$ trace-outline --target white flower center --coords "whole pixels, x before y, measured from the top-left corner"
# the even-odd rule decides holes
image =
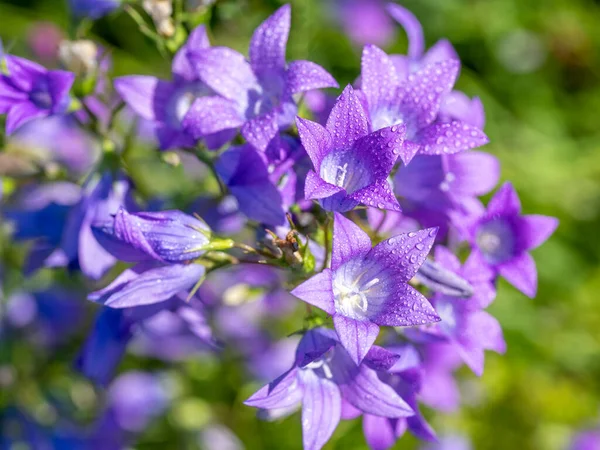
[[[351,284],[347,284],[339,277],[334,278],[333,288],[336,310],[341,314],[347,317],[355,319],[363,319],[367,317],[368,307],[369,307],[368,296],[369,291],[379,283],[379,278],[374,278],[365,284],[361,284],[363,273]]]

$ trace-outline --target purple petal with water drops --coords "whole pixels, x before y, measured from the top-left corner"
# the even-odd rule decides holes
[[[447,168],[447,172],[445,179],[449,188],[454,195],[469,196],[479,196],[484,195],[491,191],[496,185],[500,176],[500,164],[497,158],[493,155],[487,153],[476,151],[470,151],[457,154],[447,158],[446,162]]]
[[[523,253],[508,262],[501,264],[498,268],[499,273],[511,284],[524,294],[531,298],[535,297],[537,290],[537,271],[535,262],[530,254],[526,253]]]
[[[87,298],[93,301],[114,308],[123,308],[157,303],[166,300],[179,293],[188,290],[198,282],[205,274],[204,266],[197,264],[177,264],[165,266],[158,266],[146,263],[140,263],[132,268],[125,271],[108,286],[102,290],[91,293]]]
[[[245,121],[234,103],[224,98],[216,96],[210,96],[206,97],[201,97],[196,99],[187,113],[182,123],[183,128],[196,139],[225,130],[237,128],[243,125]]]
[[[390,97],[394,92],[399,83],[399,78],[393,63],[389,56],[382,50],[373,45],[366,45],[363,50],[361,64],[361,90],[365,95],[367,99],[369,107],[374,109],[378,107],[382,104],[390,101]]]
[[[386,6],[389,13],[405,30],[407,34],[409,43],[408,56],[412,59],[420,59],[424,51],[424,37],[421,24],[411,11],[399,5],[390,3]]]
[[[418,269],[424,262],[435,240],[437,229],[432,228],[406,233],[395,236],[381,242],[375,246],[367,256],[368,259],[375,261],[385,261],[386,267],[395,271],[398,277],[398,281],[408,282],[416,273]]]
[[[400,359],[400,355],[391,351],[385,349],[385,348],[373,345],[365,357],[363,362],[369,367],[374,370],[386,372],[392,368],[398,361]]]
[[[299,404],[303,396],[303,390],[298,379],[298,369],[294,368],[260,389],[243,403],[249,406],[267,409],[287,408]]]
[[[518,215],[521,211],[521,204],[518,195],[510,182],[505,182],[490,200],[487,206],[487,216],[501,215],[504,216],[511,216]]]
[[[330,197],[338,193],[343,191],[343,188],[336,186],[326,182],[319,177],[315,172],[311,170],[307,174],[305,182],[305,188],[304,193],[306,199],[321,199],[325,198]]]
[[[379,180],[387,178],[395,165],[398,157],[400,156],[405,165],[409,163],[415,153],[406,153],[405,149],[403,145],[406,132],[406,127],[403,125],[395,125],[393,126],[384,128],[360,138],[355,142],[354,149],[358,156],[368,167],[372,173],[372,177]]]
[[[335,313],[333,289],[332,284],[332,273],[330,269],[326,269],[315,275],[304,282],[291,291],[291,294],[299,298],[307,303],[317,307],[332,315]]]
[[[157,91],[165,88],[170,84],[155,77],[149,76],[140,76],[135,75],[116,78],[114,82],[115,89],[123,100],[131,108],[139,115],[143,118],[149,120],[156,120],[155,97]]]
[[[421,144],[420,153],[426,155],[448,155],[482,146],[488,143],[489,139],[480,129],[465,123],[457,121],[442,123],[434,123],[420,130],[415,137],[415,141]]]
[[[538,215],[526,215],[521,217],[517,223],[519,246],[524,249],[527,250],[536,248],[546,241],[551,236],[558,226],[558,219],[553,217]]]
[[[485,114],[483,104],[479,97],[470,98],[462,92],[455,90],[445,96],[440,109],[440,116],[447,117],[451,120],[458,120],[483,130],[485,123]]]
[[[372,248],[371,240],[368,234],[364,231],[356,224],[339,213],[334,213],[333,236],[333,244],[331,260],[331,268],[335,270],[347,261],[351,259],[360,257],[366,255]]]
[[[291,95],[296,93],[305,92],[316,89],[338,87],[340,87],[331,74],[319,65],[310,61],[299,60],[291,62],[288,66],[285,77],[285,88],[287,93]]]
[[[16,130],[25,124],[34,120],[48,115],[48,111],[42,110],[32,103],[28,101],[23,101],[25,102],[18,103],[10,108],[6,120],[6,130],[5,128],[6,135],[10,135]]]
[[[200,78],[210,87],[216,92],[226,98],[243,106],[247,106],[248,102],[248,92],[254,90],[259,90],[258,80],[253,72],[251,67],[243,55],[231,49],[224,47],[215,47],[198,51],[190,52],[189,57],[193,64]]]
[[[401,284],[395,287],[394,293],[389,296],[376,316],[372,317],[373,322],[383,326],[409,326],[422,325],[440,321],[440,318],[433,307],[425,297],[409,285]]]
[[[277,112],[275,111],[271,111],[260,116],[258,116],[246,122],[243,126],[241,132],[246,141],[258,150],[265,151],[271,141],[277,134],[279,130]]]
[[[397,95],[402,99],[399,107],[409,128],[419,130],[431,124],[437,116],[443,96],[451,91],[458,73],[460,63],[456,60],[449,60],[425,66],[417,72],[409,75],[405,83],[400,86]]]
[[[197,75],[192,64],[189,59],[189,53],[193,51],[197,51],[211,47],[206,31],[206,27],[203,25],[199,25],[191,32],[185,44],[178,50],[173,59],[172,68],[172,72],[175,78],[179,78],[186,81],[194,81],[197,79]]]
[[[380,180],[351,194],[350,197],[351,198],[359,203],[376,208],[394,211],[401,211],[400,205],[387,180]]]
[[[318,450],[322,448],[329,439],[335,430],[341,417],[341,398],[340,391],[336,384],[330,380],[318,377],[312,370],[305,370],[300,372],[300,376],[304,389],[302,413],[303,443],[304,450]]]
[[[363,431],[367,444],[371,450],[386,450],[393,446],[397,439],[395,429],[396,420],[369,414],[365,414],[363,417]]]
[[[318,123],[297,117],[296,122],[298,129],[299,136],[303,146],[308,154],[316,170],[318,171],[325,156],[331,151],[333,143],[332,137],[328,130],[319,124]]]
[[[379,327],[374,323],[367,320],[363,321],[346,317],[338,313],[333,316],[333,322],[341,343],[352,359],[357,365],[361,363],[373,344],[379,333]]]
[[[351,147],[357,139],[369,133],[369,126],[368,119],[363,106],[351,85],[348,85],[338,98],[331,112],[327,121],[326,127],[332,136],[332,147],[338,149],[346,149]]]
[[[254,71],[258,74],[268,71],[277,70],[281,70],[285,68],[285,59],[286,47],[291,24],[291,9],[290,5],[284,5],[263,22],[254,32],[249,47],[249,54],[250,62]]]
[[[427,50],[419,62],[421,66],[423,66],[443,61],[450,60],[454,60],[461,61],[458,54],[450,42],[446,39],[440,39],[431,47]]]

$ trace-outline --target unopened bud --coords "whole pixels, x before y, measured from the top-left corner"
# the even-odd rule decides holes
[[[159,34],[166,37],[172,37],[175,32],[175,27],[172,19],[173,9],[172,0],[144,0],[142,4],[143,8],[150,16],[153,20]]]
[[[69,70],[80,76],[85,76],[94,72],[97,67],[97,62],[98,50],[97,46],[94,42],[89,40],[69,41],[64,40],[59,44],[59,57],[62,64]]]

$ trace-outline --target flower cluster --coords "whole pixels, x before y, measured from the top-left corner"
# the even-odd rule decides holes
[[[485,309],[495,300],[497,280],[503,278],[528,297],[535,297],[537,285],[536,263],[529,252],[548,239],[559,223],[552,217],[522,214],[518,195],[510,183],[502,184],[485,206],[479,198],[495,189],[500,177],[498,159],[478,148],[488,143],[482,102],[454,89],[461,65],[456,52],[445,39],[426,51],[418,19],[399,5],[389,4],[388,15],[405,28],[409,38],[408,55],[389,55],[372,43],[364,46],[358,78],[328,103],[332,107],[314,111],[302,98],[318,89],[340,87],[330,72],[312,61],[285,59],[291,23],[291,6],[282,6],[253,32],[247,56],[228,47],[211,47],[205,25],[198,26],[179,43],[181,20],[164,1],[142,2],[151,19],[143,28],[173,57],[169,81],[146,75],[129,75],[112,79],[103,51],[70,44],[69,60],[94,56],[88,71],[47,70],[36,63],[9,54],[1,55],[0,114],[6,115],[4,131],[8,144],[28,139],[47,122],[83,133],[98,148],[75,169],[63,163],[74,159],[51,150],[33,173],[48,173],[49,164],[64,166],[65,177],[17,184],[2,209],[15,242],[27,242],[28,254],[22,270],[29,276],[42,268],[67,271],[97,282],[86,297],[101,307],[75,363],[78,370],[97,384],[110,387],[106,415],[86,436],[77,436],[79,446],[112,429],[119,446],[131,443],[131,434],[164,408],[168,398],[151,375],[132,373],[112,381],[126,351],[170,361],[234,347],[257,382],[269,382],[244,402],[259,409],[259,418],[273,420],[301,410],[304,449],[319,450],[330,439],[340,421],[361,417],[366,441],[372,449],[389,449],[407,430],[422,440],[436,441],[436,433],[419,412],[420,403],[447,412],[461,402],[453,372],[462,364],[482,376],[485,351],[506,352],[501,326]],[[57,291],[13,293],[9,307],[10,330],[38,322],[44,345],[64,338],[69,326],[77,326],[80,305]],[[137,185],[128,155],[134,140],[156,149],[162,165],[188,166],[204,192],[195,199],[151,198]],[[297,314],[299,301],[306,303],[303,327],[287,340],[266,332],[262,323]],[[70,1],[75,15],[97,18],[119,8],[121,1]],[[76,173],[87,173],[82,183],[73,182]],[[15,421],[31,420],[15,412]]]

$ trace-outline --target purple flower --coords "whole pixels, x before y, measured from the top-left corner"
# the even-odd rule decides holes
[[[460,226],[464,235],[473,247],[473,257],[478,259],[479,263],[487,265],[523,293],[532,298],[536,295],[537,287],[537,273],[535,262],[528,251],[536,248],[548,239],[558,225],[558,220],[552,217],[537,215],[521,215],[521,205],[517,194],[511,184],[506,182],[496,193],[490,201],[485,211],[474,217],[467,217]]]
[[[210,47],[204,26],[199,26],[190,35],[187,42],[174,57],[172,67],[173,81],[161,80],[155,77],[139,75],[126,76],[115,79],[115,88],[127,105],[143,118],[154,123],[156,133],[161,149],[165,150],[170,148],[185,147],[193,147],[197,139],[204,137],[209,148],[218,148],[233,136],[228,134],[212,132],[202,133],[193,136],[184,129],[183,124],[195,99],[213,94],[212,90],[200,80],[189,59],[190,52]],[[219,107],[213,102],[210,107]],[[205,97],[204,101],[216,97]]]
[[[396,326],[413,326],[438,321],[439,318],[426,298],[408,284],[426,258],[435,238],[436,230],[430,229],[399,235],[382,242],[372,249],[370,239],[366,233],[339,213],[335,213],[331,267],[309,279],[293,290],[292,294],[306,302],[322,309],[331,315],[341,343],[357,364],[365,357],[379,333],[379,325]]]
[[[600,430],[596,429],[597,430],[588,430],[578,433],[574,438],[568,450],[600,450]]]
[[[310,199],[318,199],[325,210],[345,212],[361,203],[383,209],[399,210],[400,206],[389,185],[387,179],[399,155],[406,164],[414,155],[404,150],[403,144],[405,131],[404,125],[394,126],[369,134],[368,119],[361,102],[351,86],[347,86],[339,98],[330,115],[325,128],[317,123],[298,118],[297,123],[301,141],[312,161],[315,170],[308,172],[305,183],[305,198]]]
[[[120,6],[122,0],[69,0],[70,7],[73,14],[78,17],[88,17],[92,19],[97,19],[108,14]]]
[[[70,100],[69,93],[75,77],[73,73],[56,70],[49,70],[31,61],[10,55],[6,55],[2,60],[6,63],[7,73],[0,73],[0,114],[7,114],[6,125],[6,135],[10,134],[24,124],[35,119],[63,113],[67,110]]]
[[[394,25],[387,14],[384,7],[385,2],[382,0],[337,0],[336,10],[334,13],[343,26],[344,31],[351,39],[355,43],[361,45],[369,44],[384,45],[388,44],[394,36]]]
[[[204,254],[210,241],[211,232],[205,222],[176,210],[170,211],[130,213],[121,207],[112,219],[94,223],[93,227],[94,235],[100,244],[114,256],[122,261],[135,262],[146,260],[151,258],[164,263],[181,263],[196,259]]]
[[[237,201],[240,211],[252,220],[271,225],[282,225],[285,221],[285,213],[282,207],[282,198],[280,193],[273,183],[265,161],[264,154],[260,153],[250,145],[246,145],[230,148],[222,154],[216,164],[216,169],[231,193]]]
[[[88,299],[114,308],[124,308],[159,303],[193,287],[205,275],[205,267],[199,264],[182,264],[162,265],[151,262],[141,262],[131,268],[126,270],[104,289],[89,294]]]
[[[374,367],[391,366],[397,360],[388,352],[376,346],[368,355],[362,365],[356,365],[342,346],[340,346],[332,330],[317,328],[308,331],[300,341],[296,354],[296,362],[290,370],[252,395],[244,404],[271,411],[272,416],[284,411],[291,412],[302,403],[302,416],[303,442],[305,450],[318,450],[328,441],[338,424],[342,414],[342,401],[347,402],[360,411],[378,416],[399,418],[414,415],[413,411],[401,397],[389,386],[380,380]]]
[[[451,154],[483,145],[488,142],[488,138],[480,129],[459,120],[444,122],[437,120],[443,98],[452,90],[460,65],[459,61],[451,59],[426,65],[416,72],[403,79],[398,73],[391,58],[376,46],[370,45],[363,49],[361,76],[361,89],[366,99],[371,130],[375,131],[391,126],[404,124],[406,128],[406,139],[404,145],[411,154],[418,154],[434,155]]]
[[[307,61],[296,61],[286,64],[285,53],[290,28],[291,10],[290,5],[284,5],[256,29],[251,40],[249,52],[249,61],[240,53],[225,47],[216,47],[194,52],[190,57],[201,79],[219,95],[196,100],[184,124],[195,137],[226,130],[241,128],[243,137],[257,149],[264,150],[280,128],[288,127],[292,123],[297,110],[293,95],[314,89],[338,86],[335,80],[320,65]]]

